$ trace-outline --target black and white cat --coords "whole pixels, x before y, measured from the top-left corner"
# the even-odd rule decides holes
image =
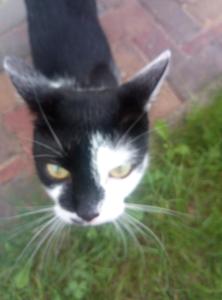
[[[99,23],[95,0],[46,0],[42,1],[26,0],[29,30],[34,67],[29,66],[20,59],[7,57],[4,62],[4,66],[18,92],[23,98],[31,111],[35,115],[33,151],[37,172],[42,183],[48,193],[54,201],[54,214],[67,223],[83,225],[96,225],[115,220],[124,212],[125,205],[124,200],[133,191],[140,181],[149,162],[147,133],[148,129],[147,113],[152,100],[164,79],[167,72],[171,55],[170,51],[166,51],[153,62],[142,70],[126,83],[122,84],[118,82],[116,67],[108,43]]]

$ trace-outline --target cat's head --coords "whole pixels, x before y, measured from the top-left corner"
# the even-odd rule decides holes
[[[96,225],[115,220],[124,212],[124,201],[135,188],[141,179],[149,161],[148,142],[147,134],[149,128],[147,114],[151,103],[167,72],[170,58],[170,52],[166,51],[159,57],[128,82],[116,88],[79,88],[75,82],[69,79],[54,81],[48,79],[20,60],[15,58],[6,58],[4,66],[18,92],[23,98],[31,111],[35,115],[33,151],[36,168],[40,179],[47,192],[54,201],[55,214],[65,222],[83,225]]]

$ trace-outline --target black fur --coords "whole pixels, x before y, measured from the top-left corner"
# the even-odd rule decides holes
[[[113,73],[113,67],[114,65],[110,49],[104,34],[99,24],[97,15],[96,4],[94,0],[46,0],[42,1],[30,0],[26,0],[28,14],[29,30],[30,38],[32,49],[32,55],[35,67],[43,74],[50,78],[57,77],[73,77],[82,85],[94,85],[104,84],[107,86],[112,86],[117,84],[116,80]]]
[[[140,166],[147,151],[147,137],[143,134],[148,131],[148,123],[145,108],[156,87],[164,75],[169,62],[169,58],[162,59],[148,70],[142,73],[126,84],[119,86],[115,73],[115,68],[111,52],[104,34],[99,24],[95,0],[46,0],[42,1],[26,0],[29,29],[34,69],[17,58],[5,58],[5,68],[8,72],[15,87],[36,117],[34,125],[34,137],[33,150],[36,166],[40,179],[45,186],[52,186],[56,183],[46,173],[46,163],[51,161],[59,164],[70,171],[71,177],[66,185],[66,189],[59,201],[62,206],[70,211],[75,212],[85,220],[90,220],[97,215],[96,208],[105,191],[97,185],[91,173],[90,156],[90,139],[93,133],[99,132],[105,137],[109,137],[115,144],[124,134],[124,141],[133,140],[132,146],[137,150],[137,156],[133,158],[132,164],[136,167]],[[63,79],[64,84],[56,88],[52,85],[52,80]],[[63,153],[59,155],[54,152],[61,152],[60,147],[54,136],[50,127],[52,128],[62,145]],[[42,157],[42,155],[50,155],[54,158]],[[48,149],[40,144],[47,143]],[[50,146],[54,151],[50,150]]]

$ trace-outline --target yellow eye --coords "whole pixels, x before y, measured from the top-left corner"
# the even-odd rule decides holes
[[[120,179],[122,179],[126,177],[130,174],[132,170],[132,166],[129,164],[125,164],[127,165],[120,166],[110,171],[109,176],[113,178]]]
[[[47,164],[46,167],[46,169],[49,175],[53,178],[58,180],[62,180],[68,178],[70,175],[69,171],[68,171],[62,167],[58,165],[54,164]]]

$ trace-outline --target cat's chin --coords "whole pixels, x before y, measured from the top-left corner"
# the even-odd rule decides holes
[[[87,226],[97,226],[115,221],[117,219],[124,213],[125,207],[124,202],[122,205],[118,207],[118,210],[103,210],[98,217],[95,218],[90,221],[86,221],[79,217],[76,213],[72,212],[70,212],[64,209],[59,205],[55,205],[54,210],[55,215],[62,221],[67,224],[71,225],[82,226],[86,227]]]

